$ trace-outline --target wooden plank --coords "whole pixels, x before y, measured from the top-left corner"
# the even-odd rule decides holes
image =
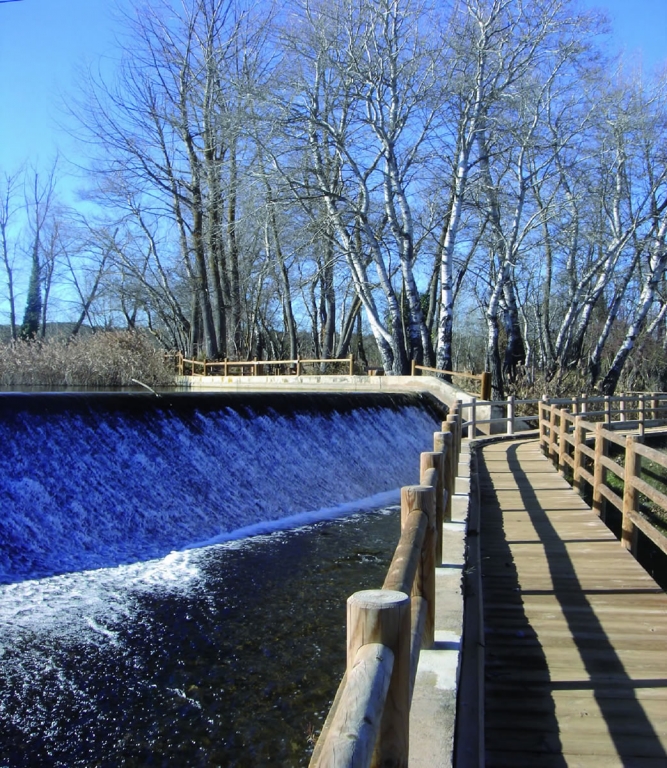
[[[535,441],[484,447],[481,480],[481,538],[486,648],[486,766],[529,766],[624,765],[667,766],[667,596],[541,455]]]

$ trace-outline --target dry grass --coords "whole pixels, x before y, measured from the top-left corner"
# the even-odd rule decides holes
[[[151,386],[173,383],[173,373],[165,363],[164,350],[155,347],[150,337],[140,332],[120,331],[106,331],[68,341],[56,340],[47,340],[43,342],[32,342],[20,341],[9,344],[0,345],[0,387],[5,388],[20,386],[90,386],[94,387],[122,386],[131,385],[133,378]]]

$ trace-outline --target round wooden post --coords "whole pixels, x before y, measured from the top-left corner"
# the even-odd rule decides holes
[[[411,360],[411,374],[409,374],[413,377],[416,376],[416,360],[412,359],[414,360]]]
[[[395,766],[399,768],[407,768],[409,748],[410,666],[410,626],[411,620],[410,599],[405,593],[388,590],[369,590],[355,593],[347,600],[347,664],[350,671],[360,647],[370,643],[379,643],[389,648],[394,655],[394,664],[386,702],[372,763],[373,766]]]
[[[450,431],[434,432],[434,450],[442,452],[444,456],[444,488],[446,495],[443,516],[443,522],[451,521],[452,513],[452,498],[454,493],[455,479],[452,458],[453,448],[452,450],[453,437]]]
[[[437,481],[435,497],[435,529],[436,533],[435,544],[435,563],[438,565],[442,563],[443,547],[442,537],[443,539],[442,528],[444,519],[445,497],[445,458],[442,452],[436,449],[432,452],[422,452],[420,456],[420,481],[425,484],[425,472],[430,469],[435,469],[437,476]]]
[[[349,375],[352,376],[354,375],[354,355],[350,353],[349,358]]]
[[[458,448],[458,416],[451,414],[447,416],[447,421],[443,425],[443,431],[451,432],[452,436],[451,456],[450,460],[452,464],[452,469],[454,478],[458,475],[458,459],[459,455]]]
[[[642,438],[645,433],[646,407],[646,396],[643,392],[639,397],[638,402],[638,416],[639,434]]]
[[[300,356],[297,356],[296,363],[296,376],[300,376],[301,374],[301,361]]]
[[[484,371],[481,376],[481,398],[484,402],[490,400],[491,396],[491,376],[490,372]]]
[[[425,598],[427,605],[426,619],[421,642],[423,647],[428,648],[432,647],[434,640],[435,612],[435,549],[436,533],[435,500],[436,489],[430,486],[420,485],[418,486],[404,486],[401,490],[401,517],[402,527],[413,512],[420,511],[427,517],[428,523],[421,554],[420,563],[411,592],[411,596]]]
[[[605,419],[607,424],[611,424],[612,419],[611,406],[611,397],[607,395],[604,399],[605,415]]]

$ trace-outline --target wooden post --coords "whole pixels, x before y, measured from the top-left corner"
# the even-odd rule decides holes
[[[350,672],[360,647],[372,643],[378,643],[389,648],[394,656],[394,663],[384,711],[371,766],[395,766],[399,768],[408,768],[409,742],[410,670],[410,624],[411,620],[410,599],[405,593],[388,590],[368,590],[353,594],[347,601],[347,668]]]
[[[472,404],[470,408],[470,416],[467,435],[469,439],[474,439],[476,436],[476,412],[477,398],[473,396],[472,399]]]
[[[543,455],[548,453],[545,422],[546,420],[546,415],[548,407],[547,400],[547,396],[543,395],[541,400],[538,404],[538,416],[539,438],[539,445]]]
[[[607,395],[604,399],[605,413],[605,419],[607,424],[611,424],[612,419],[611,408],[611,397]]]
[[[514,435],[514,423],[515,401],[515,397],[512,395],[510,395],[507,400],[507,435],[510,436]]]
[[[421,640],[421,648],[432,648],[434,640],[435,618],[435,551],[436,531],[435,502],[436,488],[429,485],[419,485],[417,486],[404,486],[401,490],[401,518],[402,528],[413,512],[419,511],[427,517],[428,523],[421,554],[420,563],[411,592],[412,597],[422,597],[426,602],[426,617],[423,634]]]
[[[224,362],[223,372],[225,377],[228,375],[228,359],[229,358],[225,357]]]
[[[490,372],[484,371],[481,376],[481,398],[484,402],[490,400],[491,396],[491,376]]]
[[[354,355],[350,353],[349,358],[349,375],[352,376],[354,375]]]
[[[605,478],[605,469],[602,463],[602,457],[607,455],[608,452],[606,440],[603,435],[604,424],[597,422],[595,433],[595,453],[593,475],[593,492],[592,503],[593,509],[604,522],[605,518],[605,499],[600,490]]]
[[[652,412],[651,419],[655,420],[660,418],[659,413],[659,398],[654,396],[651,404],[652,408]]]
[[[296,376],[300,376],[301,374],[301,360],[299,355],[297,355],[296,364]]]
[[[639,477],[641,469],[641,457],[636,453],[635,446],[638,438],[629,434],[626,438],[623,503],[622,514],[622,530],[621,541],[624,546],[634,554],[636,550],[636,543],[634,533],[634,525],[630,517],[630,512],[636,512],[638,507],[638,493],[633,483],[634,477]]]
[[[645,433],[646,407],[646,396],[643,392],[639,397],[638,402],[638,410],[639,434],[642,438]]]
[[[559,441],[558,448],[558,462],[557,467],[561,475],[565,474],[566,463],[564,457],[567,453],[567,449],[568,443],[566,438],[568,433],[568,420],[569,412],[564,409],[560,409]]]
[[[430,469],[435,469],[437,476],[437,482],[435,496],[435,529],[436,533],[435,544],[435,562],[438,566],[442,563],[443,547],[443,536],[442,529],[444,517],[445,499],[445,458],[442,451],[435,450],[432,452],[422,452],[420,455],[420,482],[425,485],[425,473]]]
[[[576,416],[574,423],[574,450],[573,487],[580,495],[582,492],[582,484],[580,471],[582,466],[582,461],[583,455],[581,448],[584,441],[584,431],[581,426],[582,416]]]
[[[453,436],[451,431],[443,429],[443,431],[434,433],[434,451],[441,451],[444,455],[444,488],[446,493],[446,497],[443,515],[443,521],[447,522],[452,520],[452,500],[455,490],[455,477],[453,459]]]
[[[462,438],[463,411],[463,404],[461,400],[457,400],[455,404],[455,408],[454,412],[458,419],[457,426],[458,424],[458,431],[457,435],[458,445],[458,452],[457,456],[460,455]]]
[[[413,359],[411,362],[411,374],[409,374],[413,377],[416,376],[416,360]]]
[[[583,416],[587,411],[587,398],[585,393],[581,393],[580,400],[580,412]]]
[[[622,393],[620,397],[619,408],[619,421],[624,422],[626,419],[626,397],[627,397],[626,393]]]
[[[549,407],[550,408],[549,429],[548,452],[548,458],[555,464],[555,451],[556,445],[555,434],[556,406],[553,402]]]
[[[452,435],[452,454],[451,459],[454,475],[454,477],[458,476],[459,445],[458,428],[458,419],[457,415],[450,413],[447,418],[447,421],[443,425],[443,431],[449,431]],[[448,426],[444,427],[446,423]]]

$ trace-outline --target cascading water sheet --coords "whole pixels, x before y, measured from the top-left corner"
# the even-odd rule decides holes
[[[44,410],[19,408],[26,398],[16,398],[0,409],[0,504],[4,512],[0,521],[0,583],[147,560],[193,545],[239,537],[260,524],[331,507],[418,481],[418,451],[429,448],[434,415],[416,405],[399,404],[395,407],[344,407],[343,401],[318,413],[310,398],[278,409],[265,401],[255,406],[223,405],[218,398],[181,399],[164,397],[162,402],[144,399],[144,409],[117,399],[93,405],[89,399],[60,402]]]

